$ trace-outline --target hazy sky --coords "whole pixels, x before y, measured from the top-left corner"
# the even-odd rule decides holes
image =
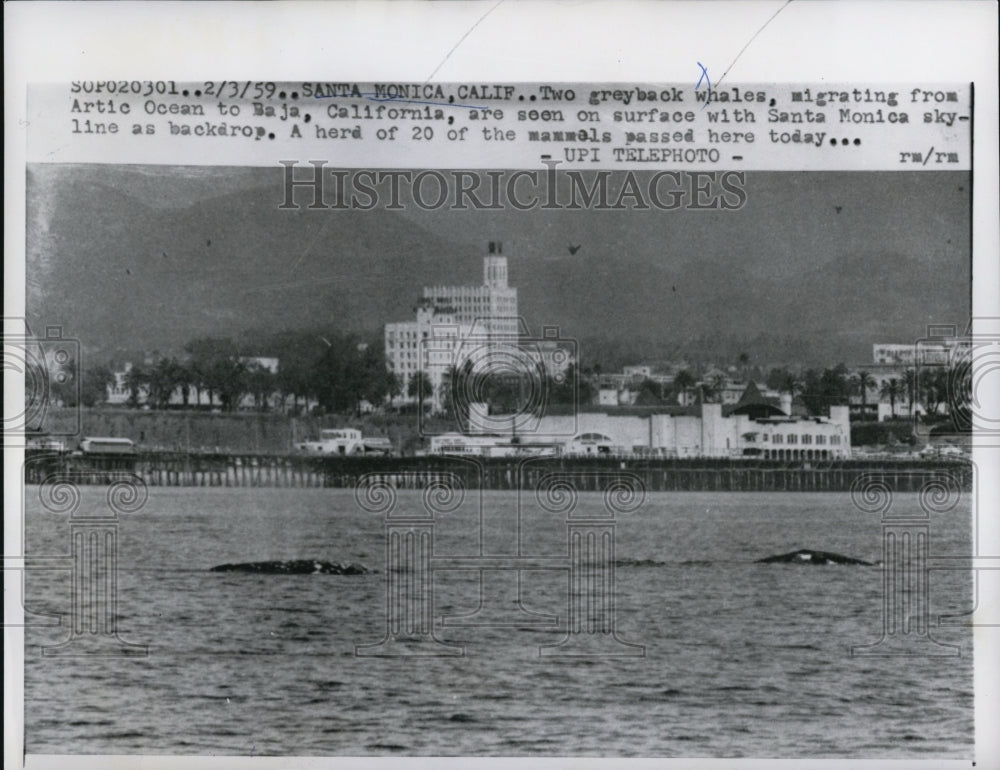
[[[283,169],[38,165],[28,168],[28,318],[55,319],[100,348],[135,338],[134,348],[176,345],[196,334],[233,333],[249,325],[288,326],[329,323],[369,329],[408,317],[421,286],[433,283],[479,283],[487,241],[502,241],[524,315],[533,329],[551,322],[576,335],[641,336],[759,335],[810,337],[858,355],[874,341],[914,340],[929,323],[966,323],[970,313],[969,174],[962,172],[747,173],[747,204],[738,211],[477,211],[421,210],[411,205],[400,211],[282,211]]]

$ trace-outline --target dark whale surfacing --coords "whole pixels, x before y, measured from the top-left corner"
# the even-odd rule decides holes
[[[211,567],[210,572],[230,572],[254,574],[293,574],[297,575],[312,574],[355,575],[369,574],[373,571],[360,564],[344,564],[319,560],[303,559],[299,560],[269,561],[224,564]]]
[[[794,552],[772,556],[756,560],[756,563],[774,563],[820,565],[853,565],[874,566],[872,562],[861,560],[831,552],[817,551],[806,549],[801,549]]]

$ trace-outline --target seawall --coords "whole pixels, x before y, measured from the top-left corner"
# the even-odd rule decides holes
[[[134,455],[81,456],[68,453],[28,451],[25,460],[25,483],[37,484],[57,475],[71,476],[77,483],[105,484],[122,472],[135,473],[149,486],[284,487],[351,488],[368,475],[400,488],[422,488],[457,477],[465,488],[505,489],[534,488],[543,478],[552,474],[570,478],[577,490],[602,490],[620,473],[638,476],[648,491],[848,491],[862,474],[883,473],[889,487],[900,492],[918,491],[930,476],[947,474],[963,489],[972,489],[972,464],[966,461],[885,461],[855,460],[789,463],[773,461],[710,459],[533,458],[383,457],[333,457],[236,453],[140,452]]]

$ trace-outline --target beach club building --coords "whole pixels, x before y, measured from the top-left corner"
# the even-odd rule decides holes
[[[609,407],[599,405],[578,407],[563,414],[546,413],[528,433],[497,431],[498,420],[491,420],[491,436],[451,434],[432,438],[430,450],[432,454],[458,454],[490,456],[509,456],[538,453],[543,446],[548,454],[571,456],[662,457],[673,458],[750,458],[780,460],[823,460],[849,458],[851,453],[848,406],[831,406],[827,416],[804,416],[788,414],[776,400],[764,398],[752,382],[736,405],[700,404],[691,406]]]

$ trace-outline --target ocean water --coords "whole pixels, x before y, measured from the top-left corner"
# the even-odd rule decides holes
[[[467,570],[440,570],[433,577],[435,636],[442,644],[465,649],[462,657],[358,657],[354,647],[379,641],[386,632],[386,544],[383,518],[359,507],[351,490],[152,488],[145,506],[118,523],[118,632],[124,641],[149,647],[146,657],[48,657],[40,649],[69,639],[69,625],[28,628],[25,670],[26,749],[30,753],[111,753],[257,755],[577,755],[594,756],[971,757],[973,748],[972,634],[966,626],[936,626],[938,616],[972,609],[972,576],[962,571],[932,571],[927,592],[933,640],[960,648],[960,656],[849,656],[851,646],[874,643],[883,635],[882,567],[755,564],[759,558],[809,547],[874,562],[882,557],[882,526],[878,516],[856,509],[847,493],[658,493],[616,522],[614,594],[617,637],[645,647],[645,657],[541,657],[538,648],[565,638],[570,587],[564,570],[527,570],[520,572],[520,601],[526,611],[557,618],[544,628],[442,625],[440,618],[471,613],[485,594],[481,618],[510,617],[517,608],[517,572]],[[434,555],[474,557],[480,553],[560,558],[567,554],[566,516],[545,510],[530,493],[470,491],[453,511],[436,517]],[[363,575],[266,575],[210,572],[222,563],[302,558],[362,563],[379,572]],[[58,557],[69,552],[69,520],[42,508],[36,486],[26,489],[27,554]],[[965,495],[954,509],[930,517],[930,556],[969,556],[971,504]],[[68,570],[40,570],[27,573],[25,604],[31,611],[69,616],[73,592]],[[98,511],[105,505],[106,489],[82,487],[80,511]],[[597,514],[604,508],[602,494],[580,493],[577,509]],[[398,492],[397,511],[421,510],[421,492]],[[897,495],[893,511],[919,511],[917,495]],[[921,651],[940,651],[932,640]]]

